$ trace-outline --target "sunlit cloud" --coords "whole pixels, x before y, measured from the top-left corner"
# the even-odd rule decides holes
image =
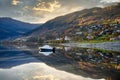
[[[12,0],[12,5],[16,5],[20,3],[20,1],[18,0]]]
[[[42,2],[38,3],[34,8],[33,6],[33,10],[38,11],[42,11],[53,12],[56,8],[60,8],[61,6],[58,1],[53,1],[55,2]]]
[[[120,0],[102,0],[99,2],[104,3],[111,3],[120,2]]]
[[[41,14],[43,15],[41,18],[37,17],[39,19],[35,22],[33,23],[39,23],[39,22],[43,23],[54,18],[59,16],[63,16],[70,13],[80,10],[84,9],[82,8],[84,7],[75,7],[71,8],[67,7],[63,7],[63,8],[58,9],[54,11],[51,13],[45,13],[44,15],[41,13],[43,12],[37,12],[39,11],[34,12],[35,16],[39,16],[40,15],[41,17],[40,13]]]
[[[115,3],[120,2],[120,0],[0,0],[0,17],[9,17],[19,20],[26,22],[35,23],[45,23],[47,21],[59,16],[61,16],[77,11],[79,11],[86,8],[99,7],[103,7],[114,4]]]

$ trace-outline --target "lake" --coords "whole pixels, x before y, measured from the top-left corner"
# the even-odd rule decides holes
[[[54,52],[43,52],[41,53],[38,48],[40,46],[36,45],[32,46],[24,45],[1,45],[0,48],[0,80],[120,80],[120,52],[118,51],[112,50],[114,51],[101,49],[86,48],[71,46],[73,47],[67,46],[57,45],[53,45],[56,49],[57,50],[53,53]]]

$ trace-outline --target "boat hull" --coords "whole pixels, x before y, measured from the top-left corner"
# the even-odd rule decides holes
[[[49,52],[53,51],[53,49],[40,49],[41,52]]]
[[[55,52],[55,48],[50,49],[46,49],[42,48],[39,50],[42,52]]]

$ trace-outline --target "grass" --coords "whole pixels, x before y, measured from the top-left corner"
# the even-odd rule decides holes
[[[104,53],[113,52],[117,52],[115,51],[102,49],[96,48],[94,50],[103,52]]]
[[[80,43],[97,43],[110,42],[120,42],[120,40],[109,41],[105,40],[85,40],[83,41],[77,41]]]

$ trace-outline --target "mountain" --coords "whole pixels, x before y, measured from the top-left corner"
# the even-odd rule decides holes
[[[56,37],[68,35],[72,34],[72,37],[74,33],[75,35],[77,31],[78,32],[84,31],[84,34],[86,34],[86,35],[82,35],[87,37],[87,35],[89,31],[87,30],[85,26],[89,27],[88,30],[91,27],[97,26],[104,27],[105,29],[110,28],[108,27],[110,26],[109,24],[106,28],[105,28],[106,23],[107,24],[118,23],[120,23],[120,3],[115,5],[114,5],[103,8],[96,7],[94,8],[89,9],[85,9],[81,11],[79,11],[69,14],[62,16],[56,17],[56,18],[46,22],[46,23],[42,25],[36,29],[32,31],[29,35],[30,36],[35,38],[35,37],[39,38],[38,37],[49,40],[50,39],[55,39]],[[96,32],[93,34],[97,33],[98,35],[101,31],[100,28],[98,28],[98,34],[95,29],[94,28],[92,29]],[[86,31],[87,33],[85,33]]]
[[[38,27],[39,26],[41,25],[39,24],[33,24],[27,23],[12,19],[13,18],[4,17],[2,18],[0,18],[0,40],[11,38],[16,37],[17,35],[17,37],[22,35],[25,34],[25,33],[30,31]]]

